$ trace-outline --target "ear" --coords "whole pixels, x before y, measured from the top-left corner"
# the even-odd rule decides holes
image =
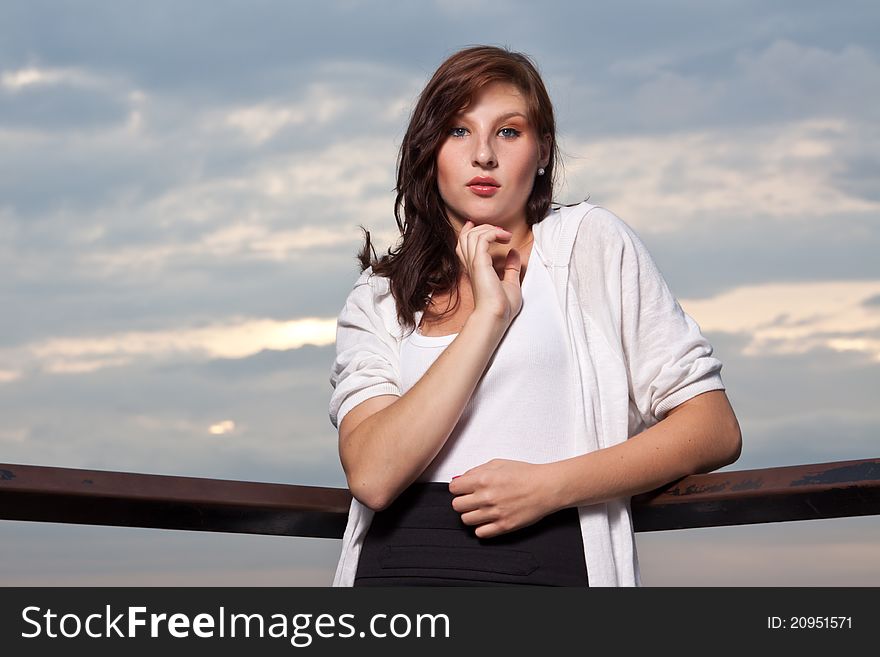
[[[552,137],[550,133],[546,133],[539,142],[539,167],[545,168],[549,165],[550,154],[552,146]]]

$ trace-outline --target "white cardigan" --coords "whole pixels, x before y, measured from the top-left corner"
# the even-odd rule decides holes
[[[577,363],[583,402],[576,415],[582,426],[577,429],[579,454],[615,445],[659,422],[669,410],[703,392],[725,388],[720,375],[721,364],[695,321],[682,310],[642,241],[630,226],[607,209],[585,202],[555,209],[533,227],[534,243],[529,265],[541,262],[551,275],[565,320],[573,360]],[[387,278],[373,275],[370,267],[360,275],[339,316],[337,326],[337,356],[331,370],[330,420],[337,429],[346,413],[367,398],[388,394],[400,395],[399,345],[405,334],[396,317],[396,307]],[[578,508],[590,586],[639,586],[640,578],[628,497]],[[361,546],[374,513],[370,509],[353,498],[333,586],[352,586]],[[421,319],[421,311],[414,317],[417,326]]]

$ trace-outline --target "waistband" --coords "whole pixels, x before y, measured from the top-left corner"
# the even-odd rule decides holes
[[[476,537],[473,526],[465,525],[460,514],[451,506],[455,496],[449,491],[447,482],[416,482],[407,488],[385,509],[375,513],[361,549],[355,581],[356,586],[383,585],[447,585],[468,582],[564,586],[583,586],[588,584],[578,511],[573,506],[545,516],[531,525],[489,538]]]
[[[426,529],[447,528],[459,528],[464,526],[460,513],[453,508],[452,501],[456,496],[449,491],[448,482],[415,482],[406,489],[385,509],[375,513],[371,524],[377,529],[422,528]],[[520,537],[539,532],[553,526],[568,525],[580,526],[579,515],[576,508],[569,507],[547,515],[532,525],[517,530],[516,535]],[[507,542],[507,535],[502,535],[491,539],[496,542]]]

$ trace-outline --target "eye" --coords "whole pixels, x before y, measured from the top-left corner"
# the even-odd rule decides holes
[[[449,134],[454,137],[463,137],[467,133],[467,129],[463,127],[454,127],[450,129]]]
[[[511,138],[518,137],[521,133],[520,131],[514,128],[510,127],[505,127],[507,128],[503,128],[498,132],[504,137]]]

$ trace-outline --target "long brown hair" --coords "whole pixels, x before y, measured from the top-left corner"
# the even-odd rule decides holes
[[[366,228],[365,243],[358,255],[362,271],[371,266],[374,274],[388,277],[392,294],[396,302],[398,323],[411,330],[415,328],[415,313],[426,308],[430,295],[456,290],[456,308],[460,265],[455,251],[457,235],[448,218],[437,184],[437,154],[446,137],[453,117],[465,108],[480,89],[488,83],[500,81],[514,84],[526,98],[529,121],[539,138],[546,134],[551,136],[550,157],[543,176],[536,177],[533,189],[527,201],[526,217],[529,227],[543,220],[551,206],[558,152],[554,112],[548,93],[534,63],[524,54],[493,46],[474,46],[454,53],[441,64],[418,98],[398,155],[396,195],[394,214],[402,239],[381,258],[377,258]]]

